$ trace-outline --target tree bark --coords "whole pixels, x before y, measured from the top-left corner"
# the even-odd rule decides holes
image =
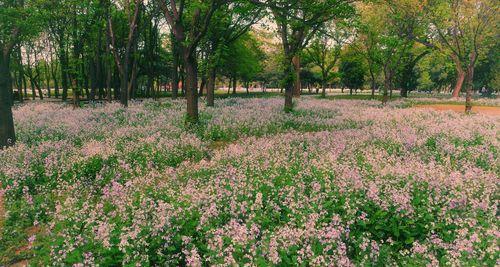
[[[289,58],[286,63],[284,72],[285,74],[285,102],[284,111],[287,112],[291,112],[293,109],[293,94],[295,82],[293,70],[293,65],[292,58]]]
[[[324,79],[322,82],[322,93],[321,95],[324,99],[326,96],[326,86],[327,88],[326,82]]]
[[[34,62],[35,74],[36,74],[33,81],[38,92],[40,100],[43,100],[43,92],[40,84],[43,82],[43,77],[41,77],[41,74],[38,65],[38,54],[35,48],[34,53]]]
[[[91,60],[90,61],[89,69],[90,83],[90,87],[91,87],[90,91],[89,100],[93,101],[95,98],[98,86],[98,80],[97,71],[96,69],[98,64],[97,59]]]
[[[388,95],[389,90],[393,90],[391,89],[392,85],[391,78],[390,74],[386,74],[386,76],[384,80],[384,88],[383,93],[382,104],[384,104],[384,105],[388,102],[389,98],[389,93]]]
[[[453,55],[451,57],[455,65],[455,66],[457,73],[457,77],[454,89],[452,93],[452,97],[457,98],[459,97],[461,89],[462,89],[466,74],[462,67],[461,63],[458,57],[459,56]]]
[[[61,70],[61,74],[62,94],[62,100],[65,101],[67,100],[68,92],[68,68],[69,70],[67,54],[65,45],[64,40],[60,40],[59,43],[59,57]]]
[[[207,106],[213,107],[214,105],[215,92],[216,72],[216,68],[211,66],[208,72],[208,76],[207,93]]]
[[[473,87],[474,69],[477,55],[476,52],[472,52],[470,56],[470,61],[467,70],[466,92],[466,105],[465,112],[469,114],[472,110],[472,105]]]
[[[45,62],[44,69],[46,81],[47,89],[47,97],[50,98],[51,98],[51,94],[50,79],[50,74],[49,67],[47,62]]]
[[[197,90],[198,86],[197,85],[198,81],[197,72],[197,63],[195,55],[194,55],[188,51],[183,51],[184,64],[186,73],[186,89],[187,111],[187,116],[186,121],[189,123],[197,123],[199,114],[198,113],[198,101]]]
[[[12,109],[13,100],[12,97],[12,86],[10,70],[9,62],[10,58],[10,52],[8,53],[3,53],[3,55],[0,55],[0,150],[4,147],[13,145],[15,142],[15,134],[13,118]],[[3,48],[0,51],[3,52]]]
[[[237,87],[237,79],[235,75],[234,75],[232,79],[233,85],[232,83],[233,90],[233,94],[234,96],[237,92],[236,93]]]
[[[20,46],[18,46],[17,51],[17,57],[19,68],[19,72],[20,96],[20,101],[22,102],[27,95],[27,89],[24,71],[24,66],[23,66],[21,50]],[[24,89],[24,94],[21,93],[22,89]]]
[[[179,87],[179,59],[178,46],[176,42],[175,38],[172,38],[173,45],[172,50],[173,56],[173,60],[172,65],[173,63],[172,78],[172,97],[174,100],[177,99],[178,95]]]
[[[292,60],[294,71],[294,84],[293,97],[300,97],[301,91],[301,80],[300,73],[301,69],[300,62],[300,57],[299,55],[295,55]]]
[[[454,89],[452,95],[452,97],[457,98],[459,97],[461,91],[465,78],[465,73],[461,68],[457,68],[457,78]]]
[[[373,70],[370,68],[371,85],[371,99],[373,99],[375,95],[376,84]]]

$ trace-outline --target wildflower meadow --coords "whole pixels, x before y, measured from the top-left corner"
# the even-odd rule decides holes
[[[382,107],[379,101],[326,100],[306,97],[298,101],[293,113],[284,113],[281,98],[232,98],[215,100],[216,108],[200,106],[200,124],[188,128],[184,122],[183,101],[170,100],[134,102],[126,110],[119,104],[94,104],[78,109],[54,103],[31,103],[13,108],[18,144],[0,151],[1,210],[4,219],[0,222],[0,263],[7,265],[25,261],[34,266],[373,266],[387,265],[408,266],[499,266],[499,233],[498,218],[499,192],[499,117],[415,109],[398,100]]]

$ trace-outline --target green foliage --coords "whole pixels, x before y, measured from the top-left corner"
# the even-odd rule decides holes
[[[354,54],[350,53],[346,53],[342,59],[339,70],[341,74],[341,80],[342,84],[348,88],[353,89],[359,89],[363,87],[366,72],[366,68],[362,59],[359,55]]]
[[[227,47],[223,51],[221,59],[221,63],[224,67],[222,72],[229,77],[233,76],[241,78],[244,82],[254,81],[263,70],[262,62],[264,57],[264,53],[260,48],[258,41],[250,34],[245,34]]]

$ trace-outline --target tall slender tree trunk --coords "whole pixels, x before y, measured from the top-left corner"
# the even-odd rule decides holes
[[[172,65],[173,63],[172,78],[172,97],[174,100],[177,99],[178,95],[179,87],[179,50],[178,45],[176,40],[172,36],[173,47],[172,45],[173,59]]]
[[[296,97],[300,97],[301,91],[301,79],[300,75],[301,69],[300,61],[300,57],[299,55],[295,55],[292,60],[294,71],[294,83],[293,96]]]
[[[51,93],[50,78],[50,74],[49,67],[47,62],[45,62],[44,67],[45,67],[44,69],[46,81],[47,89],[47,97],[50,98],[51,98]]]
[[[389,91],[392,90],[392,84],[391,77],[389,73],[387,73],[385,78],[384,81],[384,88],[383,93],[382,102],[384,105],[388,102],[389,98]]]
[[[106,90],[106,98],[108,102],[112,102],[112,87],[111,89],[112,76],[113,68],[112,61],[108,59],[105,60],[105,66],[104,64],[106,75],[106,86],[105,84]],[[110,55],[111,51],[110,45],[111,45],[110,27],[109,23],[106,23],[106,44],[105,51],[106,55]]]
[[[2,55],[0,55],[0,150],[4,147],[13,145],[15,142],[15,134],[13,118],[12,109],[13,100],[12,97],[12,86],[9,62],[10,60],[10,53],[5,53]],[[4,49],[0,49],[0,51],[4,52]]]
[[[466,85],[466,105],[465,112],[469,114],[472,110],[472,105],[473,89],[473,85],[474,71],[476,59],[477,55],[476,52],[472,52],[470,56],[470,61],[467,68],[467,73],[466,78],[467,76]]]
[[[90,91],[89,100],[93,101],[95,98],[98,86],[98,80],[96,68],[98,64],[96,59],[92,60],[90,60],[89,68],[90,84]]]
[[[34,83],[38,91],[40,100],[43,100],[43,92],[40,84],[43,80],[43,78],[41,76],[40,71],[38,65],[38,54],[35,48],[34,55],[34,64],[35,72]],[[39,78],[40,82],[38,80]]]
[[[455,86],[452,93],[452,97],[457,98],[459,97],[461,89],[462,89],[466,74],[464,70],[458,57],[459,56],[453,55],[451,57],[455,65],[455,66],[457,73],[457,77],[456,81]]]
[[[120,79],[120,100],[121,104],[125,107],[128,107],[128,91],[129,71],[129,62],[127,53],[126,52],[124,63],[123,61],[122,71]]]
[[[293,109],[293,96],[295,85],[294,73],[293,58],[288,57],[288,58],[286,62],[284,71],[285,77],[285,89],[285,100],[284,111],[287,112],[291,112]]]
[[[21,90],[20,91],[20,96],[20,101],[23,101],[25,96],[26,98],[27,96],[27,89],[25,75],[24,71],[24,67],[22,59],[21,48],[19,45],[17,49],[17,56],[19,68],[19,82]],[[24,89],[24,94],[21,94],[22,89]]]
[[[188,51],[183,51],[184,63],[186,75],[186,89],[187,111],[187,123],[197,123],[199,114],[198,113],[198,100],[197,91],[198,85],[197,87],[198,80],[197,73],[198,75],[197,67],[197,63],[195,55],[194,55]]]
[[[111,102],[112,100],[112,90],[111,86],[112,78],[112,67],[108,65],[107,67],[106,74],[106,98],[108,102]]]
[[[209,77],[208,75],[207,94],[207,106],[213,107],[214,105],[215,92],[216,74],[216,68],[214,67],[210,67],[208,73]]]
[[[376,83],[373,70],[370,67],[370,71],[371,85],[371,98],[372,100],[375,96]]]
[[[68,92],[68,85],[69,87],[68,80],[68,72],[69,68],[68,63],[67,53],[65,45],[64,40],[60,40],[59,43],[59,54],[61,71],[61,75],[62,95],[62,100],[65,101],[67,100]],[[64,37],[60,38],[63,39]]]
[[[103,89],[103,85],[102,64],[102,29],[100,26],[98,33],[98,39],[95,57],[95,67],[96,65],[95,71],[96,89],[94,89],[94,90],[98,90],[97,95],[98,93],[98,100],[102,100],[104,94]],[[95,99],[95,94],[96,92],[94,91],[94,97]],[[98,20],[101,21],[101,18]]]
[[[75,108],[79,107],[80,103],[80,88],[76,79],[74,79],[72,85],[73,83],[73,108]]]
[[[460,69],[459,71],[457,68],[457,79],[452,93],[452,97],[457,98],[459,97],[465,78],[466,75],[464,71]]]
[[[326,96],[326,89],[327,85],[326,80],[323,79],[322,84],[322,91],[321,95],[324,99]]]
[[[232,84],[233,90],[233,91],[234,96],[237,92],[237,79],[235,74],[232,79],[233,85]]]
[[[201,79],[201,82],[199,90],[199,96],[203,96],[204,91],[206,91],[207,79],[206,75],[205,74],[201,74],[203,75]]]

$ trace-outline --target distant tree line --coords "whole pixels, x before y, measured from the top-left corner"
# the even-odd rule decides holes
[[[472,91],[482,87],[499,90],[498,41],[498,4],[492,0],[436,0],[423,2],[416,0],[388,0],[372,2],[345,0],[139,0],[9,0],[0,3],[0,147],[15,144],[15,134],[11,107],[15,101],[50,98],[71,102],[78,108],[80,101],[119,101],[125,108],[132,98],[182,97],[186,99],[187,123],[197,123],[199,98],[204,95],[207,106],[213,106],[217,84],[227,85],[228,93],[235,93],[239,84],[248,91],[257,84],[263,91],[270,87],[280,88],[285,96],[284,111],[293,110],[293,97],[299,97],[303,89],[326,96],[327,87],[347,88],[351,94],[367,87],[373,97],[378,89],[385,104],[397,88],[403,98],[414,90],[449,92],[456,97],[464,90],[467,97],[466,109],[470,111]]]

